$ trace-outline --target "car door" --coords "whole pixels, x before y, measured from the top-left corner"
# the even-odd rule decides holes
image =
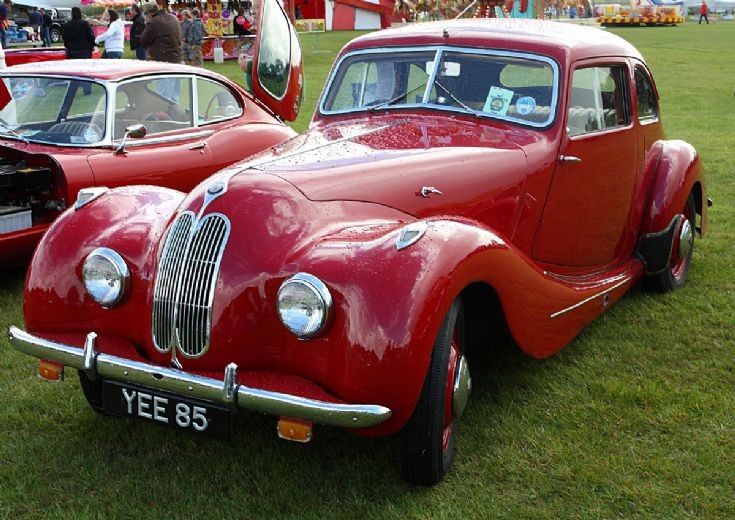
[[[258,39],[255,45],[250,81],[253,94],[276,114],[288,121],[294,121],[299,113],[302,100],[303,76],[303,64],[300,46],[294,29],[282,7],[276,0],[263,0],[258,18]]]
[[[199,127],[195,124],[194,85],[192,76],[180,75],[153,75],[120,83],[115,89],[112,114],[106,131],[112,135],[114,149],[121,143],[127,127],[141,124],[145,126],[148,135],[138,139],[126,139],[125,153],[116,153],[112,150],[106,150],[89,158],[96,184],[111,187],[133,184],[147,184],[164,186],[183,191],[190,191],[194,186],[213,173],[214,168],[212,154],[205,141],[216,132],[215,126]]]
[[[562,139],[554,175],[534,244],[533,256],[543,262],[566,266],[585,267],[602,266],[615,261],[625,240],[634,189],[640,170],[636,132],[631,120],[629,64],[624,60],[601,63],[579,63],[570,73],[567,100],[566,131]]]

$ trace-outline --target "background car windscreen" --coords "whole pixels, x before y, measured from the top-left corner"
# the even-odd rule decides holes
[[[3,85],[0,89],[0,134],[9,135],[17,134],[30,141],[77,145],[93,144],[103,139],[106,122],[106,90],[102,85],[89,81],[70,79],[30,77],[7,77],[2,79]]]

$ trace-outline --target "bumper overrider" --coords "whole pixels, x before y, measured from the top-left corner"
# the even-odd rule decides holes
[[[237,365],[232,362],[227,366],[223,380],[205,377],[178,370],[136,361],[96,351],[96,333],[90,332],[86,337],[84,349],[34,336],[12,325],[7,331],[12,345],[16,349],[29,355],[83,371],[92,379],[102,378],[106,380],[139,385],[188,397],[224,405],[232,409],[240,408],[272,415],[300,419],[325,425],[349,428],[366,428],[382,423],[390,418],[391,410],[381,405],[335,403],[249,387],[236,383]]]

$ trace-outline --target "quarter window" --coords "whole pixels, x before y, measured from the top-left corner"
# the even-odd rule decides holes
[[[629,124],[629,118],[626,103],[626,69],[622,66],[611,66],[609,67],[590,67],[575,70],[573,74],[571,97],[567,117],[567,127],[570,136],[595,132],[623,126]]]
[[[638,117],[640,120],[655,119],[658,115],[658,106],[655,91],[647,73],[640,67],[636,67],[635,72],[636,95],[637,99]]]
[[[202,125],[239,116],[242,114],[242,108],[233,94],[224,85],[208,80],[197,78],[198,118],[198,125]]]

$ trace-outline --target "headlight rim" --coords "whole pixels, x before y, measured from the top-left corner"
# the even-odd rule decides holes
[[[305,272],[298,272],[287,278],[281,283],[276,296],[276,310],[280,321],[286,330],[293,334],[300,340],[308,340],[316,338],[322,335],[330,328],[334,315],[333,298],[327,286],[322,280],[315,276]],[[281,294],[284,289],[290,284],[298,283],[307,287],[314,291],[316,295],[320,298],[324,306],[324,315],[319,326],[312,333],[298,333],[284,321],[280,306]]]
[[[86,257],[82,265],[82,281],[85,287],[87,294],[98,304],[105,309],[109,309],[118,305],[124,301],[129,291],[130,285],[130,271],[123,257],[116,250],[106,247],[97,247],[90,252]],[[110,262],[118,272],[120,284],[120,289],[116,297],[110,301],[100,301],[90,292],[84,272],[88,261],[95,256],[99,256]]]

